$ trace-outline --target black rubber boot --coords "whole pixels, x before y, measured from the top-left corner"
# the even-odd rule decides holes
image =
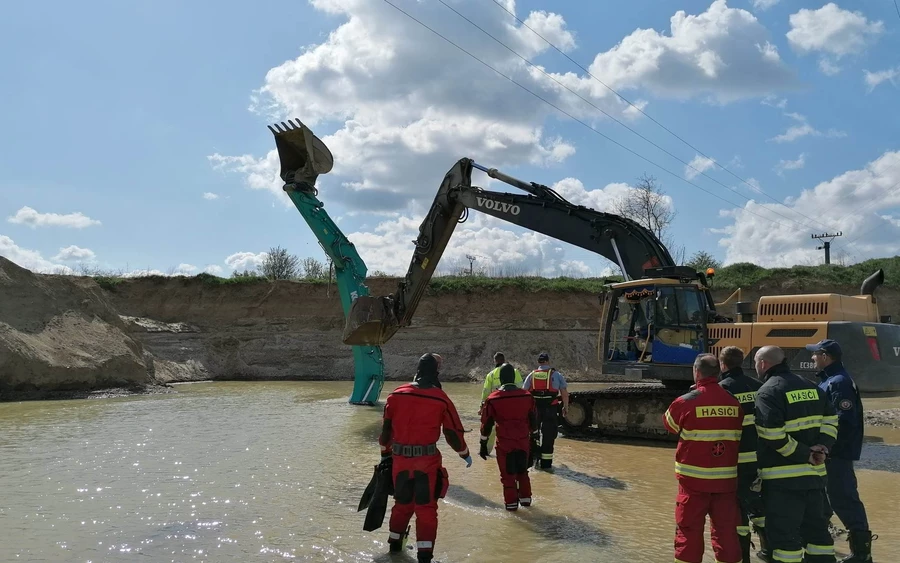
[[[749,534],[747,535],[739,535],[739,542],[741,547],[742,555],[742,563],[751,563],[751,538]]]
[[[760,560],[768,563],[772,561],[772,554],[765,535],[765,527],[753,526],[753,530],[757,535],[760,545],[760,549],[757,553],[757,556]]]
[[[427,552],[417,551],[417,563],[432,563],[433,559],[433,553],[429,551]]]
[[[872,540],[877,538],[877,536],[873,536],[870,531],[850,531],[848,539],[850,545],[851,555],[841,560],[840,563],[873,563],[871,552],[871,544]]]

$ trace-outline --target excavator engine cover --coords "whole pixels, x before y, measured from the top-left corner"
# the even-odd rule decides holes
[[[389,297],[360,296],[354,300],[349,312],[342,339],[344,343],[349,345],[382,346],[399,328],[399,324],[394,311],[393,299]]]

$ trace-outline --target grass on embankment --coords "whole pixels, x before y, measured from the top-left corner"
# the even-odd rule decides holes
[[[747,263],[739,263],[717,269],[713,281],[713,288],[725,290],[753,287],[761,283],[792,284],[816,284],[822,286],[847,287],[859,287],[863,280],[880,268],[885,271],[885,287],[900,287],[900,257],[869,260],[849,266],[832,265],[804,266],[770,269]],[[508,277],[475,276],[437,276],[431,280],[427,294],[434,295],[479,292],[493,292],[511,288],[531,292],[601,292],[607,281],[621,281],[622,277],[614,276],[607,278],[549,278],[524,276]],[[240,276],[224,278],[204,273],[192,277],[176,276],[186,283],[199,282],[213,286],[245,284],[269,283],[268,279],[258,276]],[[110,275],[95,275],[94,278],[102,288],[112,291],[120,284],[133,279],[163,283],[174,277],[157,275],[133,277],[122,277]],[[328,283],[328,279],[306,278],[294,282],[316,285]]]

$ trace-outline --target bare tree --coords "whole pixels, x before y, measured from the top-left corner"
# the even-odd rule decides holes
[[[324,263],[312,257],[306,257],[300,261],[300,266],[303,278],[309,280],[325,280],[328,276],[328,271],[327,271]]]
[[[265,259],[259,268],[262,275],[271,280],[275,280],[294,279],[298,277],[298,272],[299,260],[295,255],[289,254],[287,250],[279,246],[270,249]]]
[[[668,250],[676,263],[684,264],[685,256],[684,246],[676,244],[669,230],[677,214],[670,204],[666,195],[658,184],[656,178],[645,173],[637,181],[628,194],[620,197],[614,201],[612,206],[614,213],[631,219],[653,232]]]

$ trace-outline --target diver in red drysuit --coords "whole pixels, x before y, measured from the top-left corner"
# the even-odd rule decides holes
[[[499,369],[500,388],[489,395],[484,404],[481,421],[480,458],[487,459],[487,442],[495,422],[497,426],[496,453],[503,489],[505,506],[508,511],[516,511],[519,505],[526,507],[532,504],[530,479],[528,474],[529,456],[532,440],[536,439],[539,429],[535,400],[530,392],[519,388],[515,383],[516,370],[506,362]]]
[[[442,456],[436,446],[442,427],[446,441],[470,467],[473,462],[464,438],[464,429],[454,404],[442,389],[438,379],[441,357],[436,354],[425,354],[419,359],[417,373],[412,383],[401,385],[388,395],[384,411],[382,431],[379,440],[382,450],[382,460],[393,455],[392,468],[395,502],[391,511],[388,542],[392,553],[402,551],[409,521],[415,512],[416,518],[416,534],[418,563],[432,562],[437,529],[437,500],[445,496],[449,484],[447,471],[442,465]]]

